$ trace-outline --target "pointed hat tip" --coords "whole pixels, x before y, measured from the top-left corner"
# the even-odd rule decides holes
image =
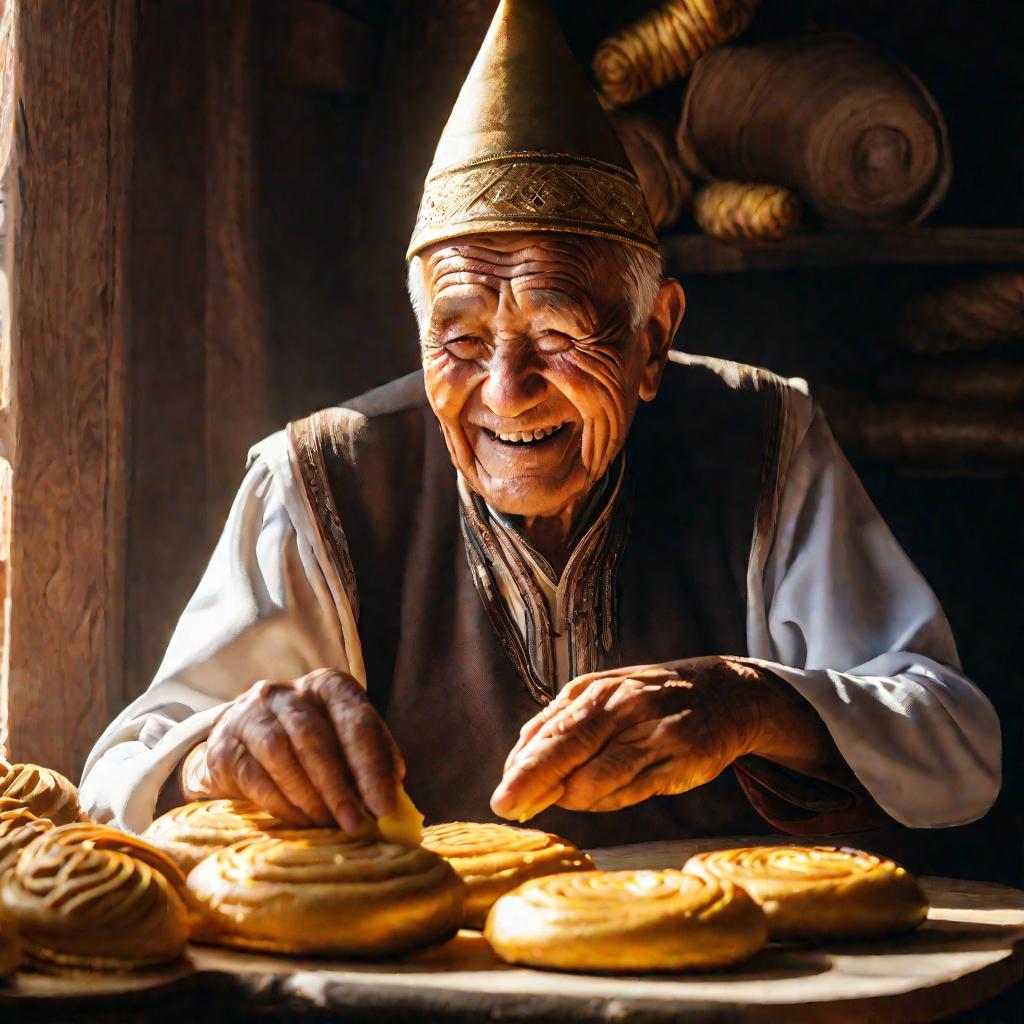
[[[428,177],[409,255],[438,240],[481,231],[539,230],[562,231],[616,238],[657,251],[656,237],[634,173],[617,134],[571,50],[549,0],[500,0],[486,35],[464,83],[440,139]]]

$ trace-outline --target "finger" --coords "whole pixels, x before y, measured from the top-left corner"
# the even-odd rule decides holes
[[[534,800],[530,806],[515,817],[507,819],[522,824],[551,806],[560,803],[563,792],[563,785],[557,782],[553,788]],[[495,805],[494,797],[492,795],[491,809],[500,816],[506,816]]]
[[[555,698],[524,724],[520,731],[519,738],[506,759],[505,770],[519,752],[548,722],[562,711],[586,689],[591,679],[590,675],[571,680]]]
[[[270,709],[269,702],[272,698],[268,694],[267,703],[252,707],[243,720],[238,738],[290,803],[300,811],[310,823],[324,826],[332,823],[334,819],[302,767],[284,727]]]
[[[325,705],[339,698],[349,699],[373,709],[365,689],[353,675],[337,669],[326,668],[316,670],[297,680],[295,684],[296,689],[310,694]],[[404,758],[389,732],[385,729],[387,740],[391,748],[391,754],[397,769],[399,782],[405,777],[406,769]]]
[[[307,776],[337,823],[351,835],[361,835],[369,831],[369,822],[362,808],[362,801],[348,767],[332,723],[325,711],[324,704],[308,692],[281,690],[271,698],[270,707],[286,732],[292,747]]]
[[[540,712],[523,727],[520,738],[506,760],[506,769],[526,746],[538,737],[555,735],[564,724],[558,718],[565,715],[580,698],[592,692],[601,701],[605,709],[609,711],[628,704],[635,710],[625,712],[634,721],[655,701],[666,698],[657,687],[669,677],[675,678],[675,673],[661,665],[641,665],[632,667],[601,671],[578,677],[567,685],[555,700]],[[636,700],[638,690],[645,690],[645,700],[642,704]]]
[[[671,783],[676,770],[671,762],[663,761],[648,766],[628,783],[594,803],[590,809],[595,812],[615,811],[641,802],[654,796],[665,795],[673,791]]]
[[[227,735],[210,745],[208,752],[208,761],[215,790],[227,797],[245,799],[283,821],[290,824],[307,827],[311,824],[307,816],[290,803],[259,763],[253,758],[237,736]]]
[[[601,801],[629,784],[659,756],[644,743],[624,741],[616,737],[591,759],[566,777],[563,783],[563,794],[557,801],[559,805],[567,809],[585,811],[596,809]]]
[[[604,690],[591,686],[565,709],[550,720],[518,753],[509,765],[491,799],[492,809],[501,816],[511,819],[533,816],[540,811],[543,799],[574,770],[593,756],[619,727],[620,723],[616,716],[604,712],[604,701],[610,695]]]
[[[551,721],[561,714],[589,688],[590,684],[604,677],[619,674],[617,673],[590,673],[575,678],[565,685],[554,699],[542,709],[521,728],[518,740],[506,759],[505,770],[525,746],[544,730]]]
[[[373,816],[379,818],[394,812],[397,807],[398,789],[404,773],[404,764],[390,733],[357,684],[358,693],[353,693],[344,677],[336,675],[326,680],[316,689],[326,708],[363,802]]]

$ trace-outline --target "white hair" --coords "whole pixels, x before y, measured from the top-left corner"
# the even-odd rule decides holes
[[[619,241],[611,243],[627,286],[627,299],[630,309],[630,329],[634,334],[647,324],[662,283],[662,261],[660,255]],[[416,255],[408,262],[407,287],[413,310],[416,317],[421,341],[425,338],[428,323],[429,299],[425,288],[421,257]]]

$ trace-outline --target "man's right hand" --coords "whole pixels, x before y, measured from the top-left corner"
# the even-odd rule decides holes
[[[186,797],[244,798],[286,822],[300,826],[338,824],[352,835],[367,834],[372,826],[364,808],[376,819],[394,811],[406,766],[383,720],[373,708],[362,686],[348,673],[323,668],[293,681],[259,681],[227,707],[210,733],[205,749],[205,792],[197,793],[186,784]]]

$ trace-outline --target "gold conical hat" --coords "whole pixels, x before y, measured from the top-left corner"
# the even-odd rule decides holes
[[[657,253],[655,232],[636,176],[612,126],[570,50],[547,0],[502,0],[436,148],[407,257],[434,243],[470,234],[524,231],[564,232],[616,239]]]

